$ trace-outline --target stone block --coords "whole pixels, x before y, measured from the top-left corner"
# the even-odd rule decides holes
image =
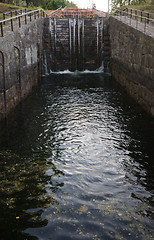
[[[120,84],[126,88],[126,89],[135,100],[141,104],[144,109],[148,112],[150,112],[153,117],[154,115],[154,111],[150,109],[154,109],[154,83],[153,85],[154,77],[154,39],[146,34],[139,31],[130,26],[119,21],[115,17],[110,17],[109,22],[110,20],[110,36],[111,56],[112,62],[111,67],[111,71],[113,76]]]
[[[43,51],[38,49],[38,42],[41,49],[42,49],[43,19],[38,19],[38,20],[22,26],[20,29],[15,29],[13,33],[12,31],[5,32],[5,36],[0,38],[0,51],[2,51],[4,56],[4,76],[6,91],[6,106],[7,114],[29,93],[34,85],[36,85],[38,79],[37,79],[40,74],[40,69],[38,69],[38,63],[40,60],[38,57],[38,51]],[[0,93],[0,102],[1,100],[0,109],[4,108],[2,103],[3,97],[2,93]],[[1,113],[0,118],[4,117]],[[0,63],[0,67],[3,65]]]

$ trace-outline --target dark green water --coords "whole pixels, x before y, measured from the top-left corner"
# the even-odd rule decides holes
[[[36,239],[43,240],[67,240],[72,239],[93,240],[149,240],[154,239],[154,120],[147,115],[114,81],[111,77],[100,74],[53,74],[43,78],[41,84],[10,116],[8,120],[0,123],[0,240]]]

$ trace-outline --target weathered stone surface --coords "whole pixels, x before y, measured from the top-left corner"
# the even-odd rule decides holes
[[[42,41],[43,23],[44,19],[38,19],[26,25],[24,25],[19,29],[14,30],[14,32],[10,31],[6,32],[4,36],[0,38],[0,114],[0,119],[6,115],[27,95],[31,90],[33,86],[37,84],[38,79],[41,74],[41,63]]]
[[[111,16],[109,20],[110,28],[110,34],[111,56],[111,71],[113,76],[116,80],[120,82],[121,85],[125,87],[132,97],[140,104],[141,104],[144,109],[154,117],[154,40],[152,37],[145,34],[124,23],[121,22],[117,19]]]
[[[0,38],[0,119],[7,115],[31,90],[33,86],[37,84],[38,79],[41,75],[41,73],[45,74],[51,71],[60,71],[68,69],[72,71],[77,70],[86,70],[84,69],[94,70],[101,66],[103,58],[104,60],[104,68],[105,70],[108,66],[110,56],[109,51],[110,46],[109,42],[108,27],[108,22],[101,18],[96,19],[52,19],[47,18],[43,19],[38,19],[26,25],[22,25],[20,29],[15,28],[13,32],[8,28],[3,37]],[[118,50],[116,54],[118,55]]]
[[[44,46],[43,44],[44,52],[44,72],[56,71],[60,71],[68,69],[72,71],[77,70],[75,69],[82,70],[87,69],[91,70],[95,70],[97,68],[101,65],[102,57],[101,59],[102,51],[103,40],[102,38],[103,20],[101,19],[59,19],[45,19],[44,28]]]

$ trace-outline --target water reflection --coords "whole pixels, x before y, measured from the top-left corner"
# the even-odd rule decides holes
[[[52,75],[44,78],[40,88],[35,90],[11,116],[7,123],[7,129],[1,124],[0,150],[1,207],[0,211],[1,219],[2,239],[87,239],[123,240],[130,239],[150,240],[154,238],[153,225],[154,221],[153,200],[154,193],[153,160],[154,154],[152,150],[154,139],[154,127],[153,122],[123,91],[109,76],[77,73],[72,76],[70,74]]]
[[[54,133],[52,123],[50,126],[50,135],[53,139],[49,146],[46,141],[47,136],[46,131],[43,127],[46,120],[46,117],[44,112],[44,104],[40,105],[38,101],[39,97],[38,92],[34,92],[32,96],[23,103],[23,106],[19,106],[6,122],[1,123],[1,132],[0,171],[0,179],[1,181],[0,196],[1,235],[1,239],[37,239],[21,232],[29,227],[34,228],[43,227],[47,225],[48,221],[47,219],[42,219],[41,216],[45,208],[49,208],[53,204],[59,205],[58,201],[54,198],[54,194],[48,193],[48,189],[52,189],[53,193],[63,186],[63,183],[53,181],[54,178],[63,174],[52,161],[51,156],[54,155],[54,159],[58,159],[60,152],[56,144],[54,148]],[[44,99],[42,95],[41,100]],[[39,126],[36,129],[35,126]]]
[[[53,182],[53,178],[61,175],[63,172],[58,170],[56,166],[50,161],[46,162],[47,155],[40,151],[38,156],[36,153],[32,154],[36,156],[31,159],[23,159],[17,155],[13,154],[9,152],[4,151],[0,153],[1,162],[0,166],[1,176],[0,175],[1,183],[0,195],[1,197],[0,202],[1,206],[0,213],[2,220],[5,219],[1,225],[3,228],[2,234],[4,233],[3,239],[23,239],[20,231],[30,227],[34,228],[38,227],[42,227],[46,226],[48,222],[46,219],[42,219],[41,216],[44,208],[47,208],[54,204],[58,205],[58,201],[54,199],[54,195],[48,193],[48,185],[50,181],[50,185],[49,188],[52,189],[52,192],[56,192],[59,188],[63,186],[63,183]],[[47,173],[48,169],[52,170],[52,174]]]
[[[119,141],[119,145],[120,149],[123,149],[130,158],[128,162],[127,158],[123,160],[123,167],[126,172],[125,178],[130,185],[137,186],[141,185],[143,187],[139,190],[135,191],[131,193],[131,197],[136,199],[140,201],[140,206],[137,211],[138,211],[139,215],[148,216],[154,219],[153,209],[154,205],[153,188],[154,184],[154,180],[153,175],[154,171],[153,156],[154,152],[152,147],[154,143],[154,123],[152,119],[143,111],[142,111],[141,107],[134,103],[132,99],[126,98],[126,93],[121,88],[121,94],[117,99],[118,101],[113,102],[111,98],[110,104],[116,109],[111,117],[112,121],[116,121],[118,125],[118,129],[120,129],[120,133],[124,132],[123,137],[121,134],[121,141]],[[150,127],[147,126],[150,125]]]

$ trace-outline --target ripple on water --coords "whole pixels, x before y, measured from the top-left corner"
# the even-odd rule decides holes
[[[22,105],[22,111],[18,109],[7,123],[7,130],[3,129],[0,136],[0,150],[1,186],[0,191],[1,197],[1,217],[2,239],[42,239],[65,240],[72,239],[123,240],[132,239],[149,240],[154,239],[153,225],[154,221],[154,179],[153,172],[154,168],[153,161],[154,154],[151,150],[154,142],[154,125],[152,120],[128,97],[112,79],[104,79],[103,74],[78,76],[78,80],[72,83],[71,76],[60,74],[60,76],[52,74],[52,78],[48,76],[43,83]],[[89,87],[87,87],[88,78],[90,79]],[[84,78],[86,78],[86,86],[84,84]],[[17,120],[20,115],[21,122]],[[10,220],[12,224],[9,227]]]

